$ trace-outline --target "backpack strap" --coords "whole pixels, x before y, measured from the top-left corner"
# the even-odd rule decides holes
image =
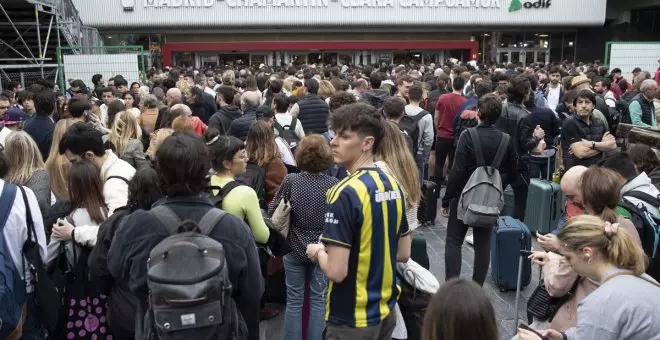
[[[216,226],[228,213],[216,208],[212,208],[206,213],[198,223],[198,226],[204,235],[209,236]]]
[[[295,128],[297,124],[297,119],[296,117],[292,117],[292,118],[291,122],[289,126],[289,130],[294,131],[295,133]]]
[[[232,180],[222,187],[216,196],[221,200],[225,200],[224,199],[231,191],[237,187],[242,185],[241,183],[235,180]]]
[[[499,169],[508,145],[509,143],[510,137],[508,134],[504,133],[503,132],[500,144],[498,147],[497,152],[493,161],[492,166],[493,167]]]
[[[2,192],[0,196],[0,236],[2,236],[2,232],[5,226],[11,211],[13,207],[16,194],[17,190],[17,187],[11,183],[5,182],[3,186]]]
[[[477,163],[477,166],[481,167],[486,165],[484,159],[483,152],[481,147],[481,143],[480,139],[476,130],[476,128],[470,128],[465,131],[468,131],[469,135],[473,142],[473,146],[476,159]]]
[[[656,197],[653,196],[644,192],[638,191],[630,191],[632,192],[628,192],[623,195],[625,197],[630,197],[638,199],[642,201],[660,209],[660,198]]]
[[[109,181],[111,179],[119,179],[126,183],[128,185],[130,181],[126,178],[121,176],[108,176],[110,177],[106,178],[105,182]]]
[[[181,219],[174,213],[172,209],[164,205],[158,205],[147,212],[150,214],[157,219],[158,219],[161,224],[170,235],[175,234],[178,230],[178,228],[181,223]]]

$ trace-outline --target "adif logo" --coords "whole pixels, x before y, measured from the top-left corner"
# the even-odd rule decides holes
[[[539,0],[532,2],[533,1],[528,1],[523,4],[522,0],[512,0],[509,8],[509,12],[515,12],[523,8],[530,9],[534,8],[535,9],[545,9],[551,7],[551,0]]]

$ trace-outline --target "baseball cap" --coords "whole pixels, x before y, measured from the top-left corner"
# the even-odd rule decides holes
[[[3,124],[6,126],[15,125],[20,123],[26,120],[27,116],[24,111],[18,108],[10,108],[4,113],[3,120]]]
[[[260,105],[256,110],[256,115],[258,119],[268,119],[272,117],[274,117],[273,111],[271,107],[267,105]]]

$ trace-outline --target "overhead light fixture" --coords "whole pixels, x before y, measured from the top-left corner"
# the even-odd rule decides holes
[[[573,46],[574,44],[575,43],[571,41],[567,44],[570,46]]]

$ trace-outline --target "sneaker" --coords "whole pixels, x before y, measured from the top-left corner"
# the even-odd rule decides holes
[[[474,237],[472,231],[469,231],[465,238],[465,240],[468,244],[473,246],[474,244]]]

